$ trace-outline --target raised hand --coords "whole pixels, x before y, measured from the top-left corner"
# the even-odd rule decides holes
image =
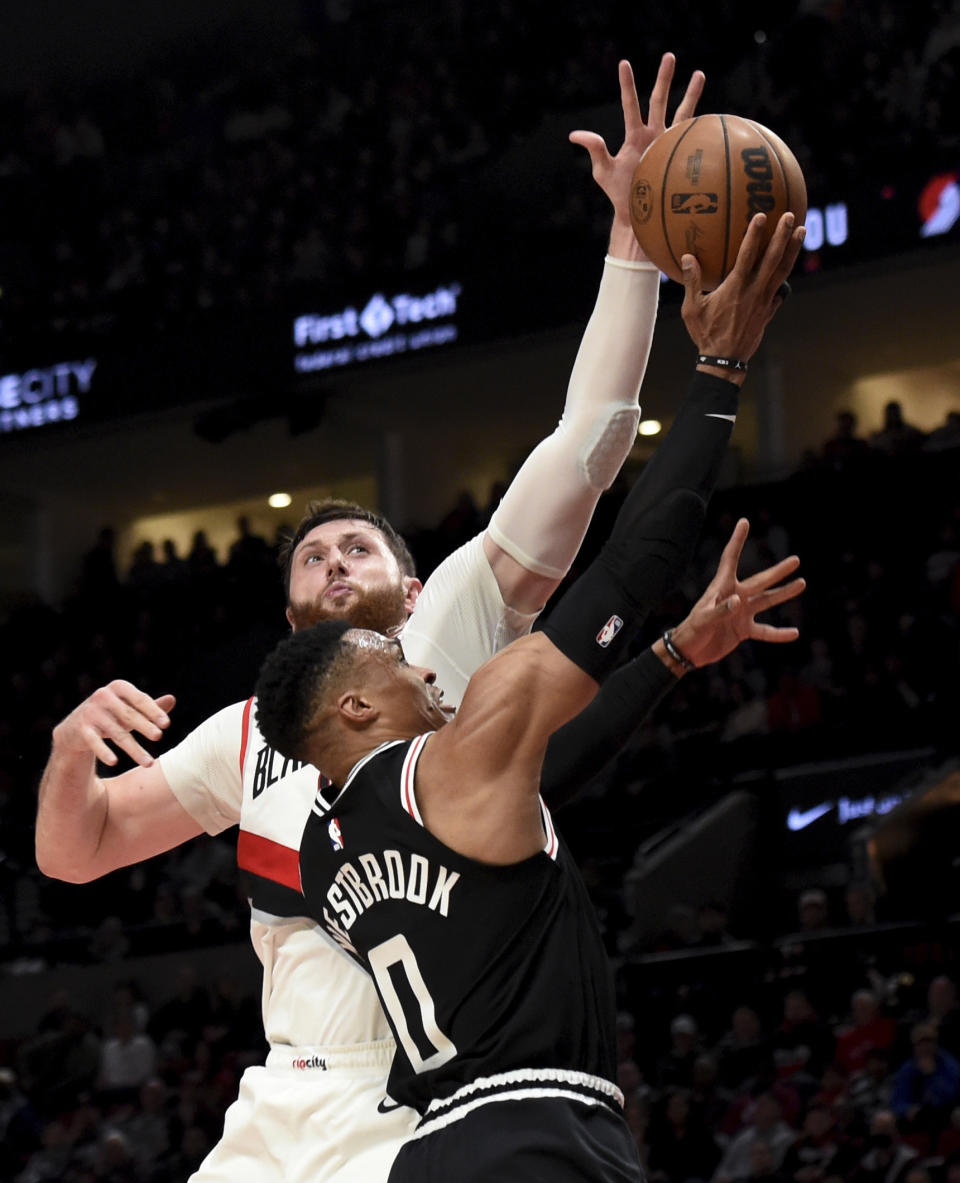
[[[115,680],[94,692],[55,728],[53,734],[54,749],[61,752],[88,751],[105,764],[112,766],[117,765],[118,757],[105,741],[109,740],[144,768],[153,765],[154,759],[133,737],[134,731],[151,740],[160,739],[169,722],[169,713],[176,701],[173,695],[163,695],[155,700],[124,680]]]
[[[737,571],[743,547],[749,532],[749,522],[741,517],[723,551],[714,577],[685,620],[673,630],[674,643],[683,655],[696,666],[710,664],[724,658],[746,639],[774,643],[784,643],[796,640],[799,634],[795,627],[780,627],[757,621],[757,615],[799,596],[806,586],[803,578],[788,579],[799,567],[800,559],[795,554],[744,580],[739,579]]]
[[[781,288],[795,265],[805,234],[805,228],[796,226],[795,215],[786,212],[781,217],[765,250],[761,246],[767,215],[759,213],[753,217],[742,242],[733,269],[715,290],[709,293],[701,291],[701,268],[695,256],[689,253],[681,257],[685,292],[681,313],[688,332],[701,354],[748,360],[759,346],[766,327],[782,303]]]
[[[693,117],[705,83],[703,71],[694,71],[683,97],[674,114],[672,124],[667,124],[667,105],[675,67],[675,56],[671,53],[664,53],[650,97],[647,121],[642,118],[632,67],[628,61],[622,59],[618,69],[624,128],[623,144],[615,155],[611,154],[603,138],[597,133],[579,129],[570,133],[570,141],[586,149],[590,156],[593,177],[613,204],[616,224],[630,228],[629,204],[631,180],[638,161],[652,142],[669,127]]]

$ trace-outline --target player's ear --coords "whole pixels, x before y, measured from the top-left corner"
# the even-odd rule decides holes
[[[361,730],[367,727],[379,717],[380,711],[371,701],[368,697],[358,690],[346,690],[339,697],[337,701],[337,711],[343,722],[352,729]]]
[[[418,578],[405,576],[403,578],[404,594],[404,609],[408,615],[412,612],[423,586],[422,582]]]
[[[295,627],[294,619],[291,607],[288,606],[285,611],[285,615],[288,623],[293,631]]]

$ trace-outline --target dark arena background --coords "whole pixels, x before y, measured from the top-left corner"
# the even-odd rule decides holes
[[[697,66],[708,75],[701,110],[740,113],[775,129],[797,153],[809,186],[807,237],[785,306],[753,363],[724,475],[692,570],[641,640],[646,645],[698,595],[738,514],[752,522],[744,570],[797,551],[809,589],[780,619],[801,629],[794,646],[751,648],[685,680],[557,820],[587,878],[616,970],[621,1089],[651,1180],[960,1180],[960,872],[956,852],[960,764],[960,6],[858,0],[580,5],[357,0],[168,0],[162,5],[57,0],[4,11],[0,92],[0,883],[0,1180],[182,1183],[217,1139],[243,1067],[263,1061],[258,972],[235,868],[235,829],[81,887],[44,878],[33,861],[35,797],[54,725],[95,688],[117,677],[178,698],[169,744],[219,707],[245,696],[285,622],[273,548],[310,496],[331,494],[378,506],[409,538],[422,575],[484,525],[518,462],[554,424],[601,270],[610,210],[569,130],[596,128],[618,147],[617,59],[632,60],[643,106],[662,50],[677,53],[677,91]],[[668,429],[695,357],[679,316],[680,288],[664,283],[655,346],[641,396],[644,417]],[[602,501],[583,555],[591,554],[658,437],[640,435],[622,476]]]

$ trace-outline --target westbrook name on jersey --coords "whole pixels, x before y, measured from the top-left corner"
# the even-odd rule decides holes
[[[522,1070],[558,1070],[611,1080],[615,1071],[613,993],[607,960],[591,905],[576,867],[556,835],[544,806],[544,850],[518,864],[497,866],[476,862],[446,847],[423,827],[414,792],[416,762],[430,735],[385,744],[357,763],[341,790],[320,790],[301,842],[300,873],[307,910],[372,977],[398,1045],[387,1089],[392,1100],[425,1112],[431,1101],[447,1097],[478,1080]]]

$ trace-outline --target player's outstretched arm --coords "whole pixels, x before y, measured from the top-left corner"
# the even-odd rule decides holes
[[[803,229],[796,227],[793,215],[783,215],[765,251],[758,250],[765,217],[755,218],[740,248],[735,269],[713,293],[699,291],[699,267],[690,255],[683,315],[697,354],[750,360],[760,345],[765,329],[783,303],[778,290],[794,266],[803,240]],[[636,544],[643,546],[643,528],[672,503],[680,510],[685,503],[670,500],[675,493],[685,489],[707,503],[714,491],[739,407],[739,389],[747,373],[698,364],[670,431],[627,495],[641,528]],[[543,792],[551,805],[570,798],[579,786],[601,769],[630,736],[654,702],[669,686],[655,665],[644,658],[629,664],[607,681],[589,709],[552,735],[544,767]],[[660,582],[648,584],[649,598],[642,610],[646,616],[681,579],[688,559],[678,550],[673,569],[660,568]],[[666,520],[661,525],[668,534],[683,527],[683,523]]]
[[[123,866],[154,856],[201,833],[203,828],[179,805],[160,767],[135,738],[134,732],[152,741],[161,738],[175,700],[170,694],[153,699],[127,682],[117,680],[97,690],[54,728],[52,750],[40,784],[35,839],[37,865],[45,875],[71,882],[86,882]],[[110,779],[97,776],[96,760],[115,766],[117,757],[108,740],[136,760],[136,767]]]
[[[620,62],[619,80],[624,122],[624,143],[614,156],[596,133],[577,130],[570,138],[590,153],[595,178],[614,206],[613,229],[597,302],[585,332],[570,379],[563,415],[555,432],[536,447],[514,479],[492,519],[484,539],[484,549],[507,605],[523,615],[538,612],[566,574],[579,548],[600,494],[612,483],[634,442],[639,413],[638,396],[651,344],[659,291],[659,271],[641,253],[629,223],[629,189],[634,167],[647,146],[666,129],[668,97],[675,64],[672,53],[663,56],[651,95],[647,120],[642,117],[630,64]],[[703,85],[703,74],[695,73],[676,112],[675,122],[692,116]]]
[[[661,638],[655,644],[614,673],[586,709],[551,737],[541,776],[541,790],[551,809],[567,803],[614,756],[670,689],[691,670],[671,656]],[[672,630],[672,644],[694,668],[721,660],[748,637],[761,642],[784,643],[797,639],[796,628],[776,627],[757,621],[758,614],[800,596],[806,585],[802,578],[791,578],[800,562],[795,555],[740,582],[736,570],[749,527],[745,519],[739,521],[726,547],[713,580],[685,620]]]

